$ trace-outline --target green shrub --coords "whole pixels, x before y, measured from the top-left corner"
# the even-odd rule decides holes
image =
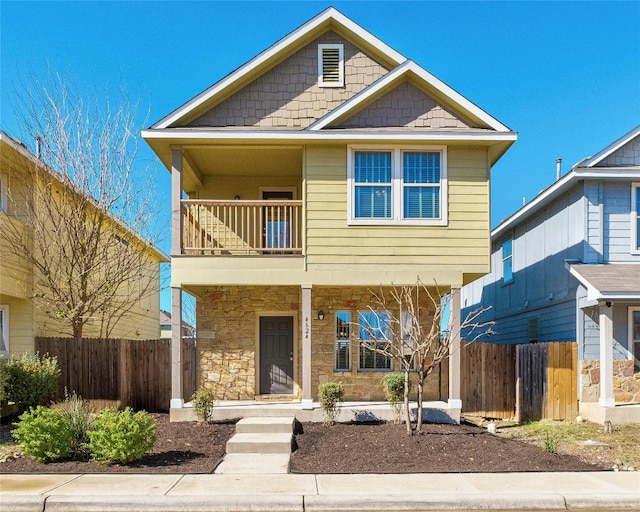
[[[324,416],[324,422],[326,425],[330,425],[334,424],[339,411],[339,403],[343,400],[344,394],[344,387],[342,382],[327,382],[318,386],[318,397]]]
[[[394,372],[386,374],[382,379],[383,389],[385,398],[390,404],[394,412],[395,423],[400,423],[401,421],[402,410],[404,399],[404,394],[405,376],[404,372]]]
[[[196,391],[192,397],[193,407],[199,420],[202,421],[210,421],[212,418],[214,403],[213,405],[214,397],[213,393],[210,389],[201,388]]]
[[[11,360],[7,366],[7,378],[6,389],[7,399],[14,402],[21,413],[32,407],[48,404],[55,393],[60,372],[56,358],[45,355],[41,357],[37,354],[24,353],[20,359]]]
[[[39,406],[19,416],[19,421],[12,434],[20,443],[23,451],[35,460],[42,462],[47,462],[68,457],[73,443],[73,435],[60,411]]]
[[[91,428],[93,420],[93,411],[82,397],[77,395],[74,390],[70,395],[65,388],[65,400],[61,402],[55,403],[52,407],[60,411],[69,429],[73,436],[74,441],[71,448],[71,454],[78,456],[83,456],[86,452],[85,445],[89,442],[88,432]]]
[[[134,412],[127,406],[123,412],[115,409],[105,409],[96,416],[88,433],[89,441],[86,446],[90,451],[93,459],[103,464],[122,463],[130,463],[143,457],[145,453],[154,447],[156,440],[154,433],[155,425],[151,415],[143,411]]]

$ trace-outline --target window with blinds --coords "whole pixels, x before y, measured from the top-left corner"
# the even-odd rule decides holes
[[[349,371],[351,368],[351,331],[351,313],[348,311],[338,311],[335,316],[336,320],[336,330],[335,337],[336,341],[335,348],[335,367],[336,371]]]
[[[400,223],[427,225],[446,225],[446,167],[445,150],[425,151],[400,149],[368,150],[352,148],[350,152],[349,167],[349,180],[350,222],[355,224]]]
[[[344,86],[344,68],[343,45],[339,44],[323,44],[318,46],[318,82],[321,87],[340,87]]]

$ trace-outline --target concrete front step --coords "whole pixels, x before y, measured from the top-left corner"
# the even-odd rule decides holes
[[[223,461],[218,465],[214,472],[217,474],[287,474],[289,471],[290,454],[255,454],[233,453],[225,456]]]
[[[237,422],[236,427],[236,433],[293,433],[295,421],[295,417],[291,416],[292,417],[258,417],[244,418]]]
[[[288,433],[236,433],[227,443],[226,450],[227,454],[238,453],[271,454],[290,454],[292,446],[292,432]]]

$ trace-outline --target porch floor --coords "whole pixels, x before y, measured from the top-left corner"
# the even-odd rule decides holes
[[[579,412],[587,420],[596,423],[603,424],[607,421],[611,421],[612,425],[621,424],[631,424],[640,423],[640,403],[618,403],[613,407],[605,407],[601,406],[596,402],[580,402],[579,407]]]
[[[324,418],[319,402],[313,402],[313,409],[303,410],[300,401],[283,400],[279,401],[264,401],[245,400],[241,401],[214,401],[213,420],[220,421],[250,417],[280,417],[293,416],[300,422],[322,422]],[[339,413],[337,422],[363,421],[389,421],[394,419],[392,407],[385,401],[363,401],[361,402],[342,402]],[[424,401],[423,406],[423,417],[425,421],[436,423],[459,423],[461,412],[459,408],[450,407],[448,403],[443,401]],[[195,421],[197,418],[191,402],[187,402],[183,408],[171,408],[170,413],[170,421]],[[409,404],[414,418],[416,414],[417,405],[415,401]]]

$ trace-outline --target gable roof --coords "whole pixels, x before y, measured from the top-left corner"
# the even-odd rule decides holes
[[[168,128],[185,119],[191,119],[211,105],[220,97],[226,97],[230,91],[237,90],[239,86],[248,82],[253,76],[270,68],[290,55],[294,50],[330,29],[347,36],[360,46],[370,51],[393,68],[406,60],[406,58],[331,6],[325,10],[287,35],[246,63],[154,124],[151,128],[156,129]]]
[[[311,131],[317,131],[348,118],[355,112],[379,97],[397,84],[408,79],[414,80],[418,85],[437,99],[444,102],[475,122],[485,128],[507,133],[511,130],[503,124],[418,65],[414,61],[407,60],[374,83],[357,94],[311,125],[307,129]]]
[[[594,167],[616,151],[639,135],[640,135],[640,124],[633,129],[599,152],[595,155],[586,159],[578,164],[579,167]]]
[[[0,142],[5,144],[17,154],[21,155],[25,159],[31,162],[42,169],[53,177],[59,183],[56,171],[47,165],[35,155],[21,142],[5,133],[4,131],[0,130]],[[135,231],[122,220],[110,214],[109,217],[111,221],[120,228],[130,234],[141,243],[144,248],[154,255],[158,262],[169,262],[170,258],[162,251]],[[96,204],[95,198],[88,196],[92,204]],[[87,195],[86,193],[76,191],[76,193]]]
[[[574,185],[578,181],[591,178],[596,179],[626,180],[631,179],[640,179],[640,170],[639,166],[619,167],[598,167],[597,164],[632,140],[640,134],[640,126],[638,126],[595,155],[579,162],[565,175],[541,192],[531,201],[504,220],[492,230],[491,235],[492,240],[502,235],[543,208]]]

